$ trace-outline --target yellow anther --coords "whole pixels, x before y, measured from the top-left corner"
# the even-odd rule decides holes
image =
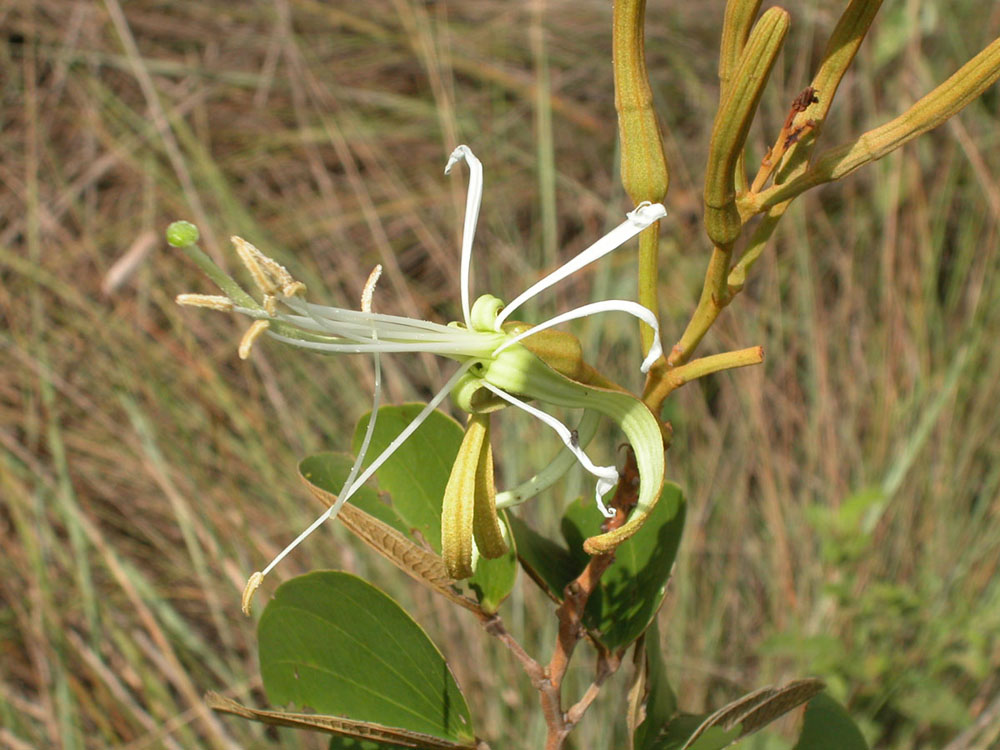
[[[252,574],[248,580],[242,595],[241,606],[243,613],[248,617],[251,613],[251,605],[254,594],[260,586],[264,577],[262,572],[259,571]]]
[[[266,296],[281,296],[290,297],[306,292],[306,286],[293,278],[287,269],[273,259],[267,256],[252,244],[234,235],[231,239],[240,258],[253,277],[257,285]]]
[[[378,264],[372,270],[364,286],[361,297],[361,311],[371,313],[373,295],[376,284],[382,273],[382,265]]]
[[[248,358],[254,343],[265,330],[270,327],[270,322],[266,320],[256,320],[250,327],[243,336],[238,349],[239,358],[244,360]]]
[[[307,290],[306,285],[302,282],[296,280],[292,280],[291,283],[285,284],[282,289],[282,294],[286,297],[292,297],[300,294],[304,295]]]
[[[265,257],[255,246],[239,237],[233,236],[231,240],[237,253],[259,288],[265,294],[273,294],[278,291],[278,287],[269,275],[262,262]]]
[[[182,305],[208,308],[227,312],[234,310],[234,303],[227,297],[215,295],[189,294],[180,294],[175,299],[176,303]]]

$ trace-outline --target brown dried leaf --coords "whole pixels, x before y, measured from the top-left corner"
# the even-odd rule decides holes
[[[323,731],[330,734],[390,743],[413,748],[428,748],[432,750],[454,750],[475,748],[476,744],[459,744],[431,735],[369,722],[356,721],[340,717],[312,714],[252,709],[214,692],[208,692],[205,696],[205,702],[211,709],[271,725]]]

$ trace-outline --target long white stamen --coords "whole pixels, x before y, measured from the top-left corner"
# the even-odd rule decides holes
[[[627,215],[626,220],[562,266],[534,284],[508,304],[496,318],[495,327],[497,331],[501,330],[502,323],[525,302],[544,290],[614,250],[666,215],[666,209],[660,204],[643,203]]]
[[[321,515],[304,531],[272,560],[261,572],[261,576],[265,576],[286,556],[317,528],[338,512],[342,506],[409,437],[450,392],[459,380],[476,361],[470,360],[460,367],[424,408],[355,481],[348,490],[341,493],[336,502]]]
[[[654,339],[646,358],[641,365],[641,372],[646,373],[655,361],[661,357],[663,352],[660,338],[659,323],[657,319],[648,308],[636,302],[627,300],[606,300],[601,302],[591,303],[560,314],[542,323],[536,325],[508,339],[493,352],[494,356],[511,346],[537,332],[554,326],[564,322],[602,312],[618,311],[628,313],[647,323],[654,331]]]
[[[470,287],[471,253],[480,209],[483,190],[483,169],[480,161],[466,145],[460,145],[451,154],[445,168],[445,174],[449,174],[453,166],[460,161],[466,161],[470,170],[470,179],[467,197],[463,231],[460,273],[462,311],[466,326],[471,327]]]
[[[499,509],[516,506],[531,499],[550,487],[557,481],[577,462],[575,454],[571,450],[563,449],[553,458],[551,462],[530,479],[510,489],[496,493],[496,507]],[[599,417],[597,412],[586,410],[576,430],[578,439],[576,443],[580,448],[585,449],[596,433]]]
[[[373,406],[370,419],[358,454],[341,489],[340,496],[344,495],[346,490],[350,488],[361,467],[373,434],[379,408],[381,391],[381,378],[380,355],[378,351],[373,354],[374,366]],[[261,584],[264,577],[294,545],[304,537],[300,537],[296,542],[263,570],[253,573],[245,586],[242,598],[242,611],[249,616],[251,603],[254,594]],[[372,298],[375,286],[382,271],[382,265],[377,265],[369,276],[364,288],[361,299],[361,307],[364,312],[371,312]],[[376,341],[378,336],[374,323],[371,328],[371,338]],[[311,528],[318,526],[323,521],[317,521]]]
[[[598,479],[595,491],[595,497],[599,510],[606,518],[614,517],[614,511],[608,509],[603,502],[603,497],[617,482],[619,478],[618,472],[614,466],[596,466],[580,447],[571,430],[554,417],[509,394],[483,380],[483,386],[506,401],[530,414],[545,423],[557,433],[565,445],[574,455],[579,463],[590,473]]]
[[[373,404],[370,417],[363,440],[356,458],[338,496],[342,496],[351,487],[362,465],[373,435],[379,409],[381,392],[381,376],[380,355],[377,350],[373,355],[374,369]],[[375,286],[382,273],[382,265],[378,264],[371,272],[364,286],[361,298],[361,308],[363,312],[372,313],[372,302]],[[373,324],[371,331],[371,337],[373,341],[378,341],[378,332]]]
[[[263,320],[274,320],[285,323],[305,331],[319,333],[329,337],[344,337],[363,342],[371,340],[369,333],[373,325],[377,327],[381,340],[394,341],[407,341],[448,342],[463,341],[471,343],[483,341],[483,332],[473,331],[457,327],[442,327],[438,330],[426,330],[385,321],[374,315],[363,323],[336,321],[313,315],[308,316],[292,315],[280,313],[272,316],[260,311],[251,311],[250,317]],[[233,308],[237,312],[243,312],[247,308]]]
[[[266,335],[277,340],[301,348],[333,353],[360,353],[378,351],[385,353],[422,352],[452,357],[487,357],[492,349],[489,345],[484,349],[482,340],[476,346],[460,342],[397,343],[380,341],[376,344],[363,342],[351,343],[312,341],[286,336],[269,330]]]
[[[381,375],[380,356],[378,352],[373,355],[374,365],[374,387],[373,404],[371,414],[362,443],[355,461],[342,487],[338,498],[344,496],[348,491],[353,489],[353,483],[359,472],[366,454],[371,442],[380,405],[381,385]]]

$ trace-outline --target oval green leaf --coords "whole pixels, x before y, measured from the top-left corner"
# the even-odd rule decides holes
[[[498,558],[490,559],[480,556],[473,575],[465,582],[474,591],[481,608],[485,612],[490,614],[495,613],[501,603],[509,596],[515,584],[517,571],[517,552],[516,541],[510,527],[509,519],[505,511],[501,510],[498,514],[501,524],[505,527],[508,551]]]
[[[634,535],[616,548],[614,563],[603,576],[599,587],[590,598],[584,616],[584,623],[590,631],[595,631],[603,645],[614,650],[625,648],[643,633],[659,609],[665,594],[684,527],[686,505],[682,490],[674,483],[668,482],[663,485],[660,497],[645,523]],[[564,515],[562,529],[580,571],[589,559],[582,550],[583,540],[599,533],[602,520],[592,501],[582,500],[571,504]]]
[[[811,700],[806,708],[804,722],[798,741],[793,750],[868,750],[868,745],[862,734],[845,709],[835,700],[824,692],[817,695]]]
[[[461,743],[474,741],[468,706],[443,657],[418,624],[389,597],[360,578],[341,572],[317,571],[291,580],[279,587],[260,619],[258,634],[262,679],[271,704],[293,705],[362,722],[372,722]]]
[[[434,411],[406,442],[389,458],[377,472],[378,487],[391,495],[393,508],[411,530],[416,530],[437,553],[441,554],[441,519],[442,501],[446,485],[463,437],[463,429],[455,420],[439,411]],[[368,454],[373,457],[379,455],[403,430],[423,408],[422,403],[380,407]],[[352,450],[359,451],[370,417],[369,413],[360,419],[356,427]]]
[[[323,452],[304,458],[299,465],[299,473],[307,482],[332,495],[338,495],[354,461],[353,457],[345,453]],[[380,497],[374,488],[364,485],[350,498],[349,502],[360,509],[404,534],[409,535],[410,529],[408,525],[399,515],[391,504]]]

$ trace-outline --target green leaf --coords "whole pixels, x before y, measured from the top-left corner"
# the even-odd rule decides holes
[[[493,614],[512,591],[516,580],[517,568],[517,554],[516,541],[512,532],[507,514],[502,509],[498,514],[500,521],[506,528],[506,538],[508,542],[508,551],[500,557],[491,559],[480,556],[474,573],[466,582],[475,593],[483,611]]]
[[[455,420],[438,411],[434,411],[406,442],[393,454],[377,472],[378,487],[391,495],[393,508],[407,526],[407,531],[416,530],[437,553],[441,554],[441,517],[442,501],[449,476],[463,436],[463,429]],[[388,406],[380,408],[368,455],[378,456],[422,409],[423,404],[407,404],[399,406]],[[355,431],[353,449],[356,453],[360,448],[370,415],[360,418]]]
[[[364,748],[421,748],[425,750],[471,750],[478,746],[475,740],[458,743],[424,733],[368,722],[314,713],[297,713],[285,711],[263,710],[244,706],[229,698],[210,691],[205,696],[206,704],[215,711],[230,714],[272,726],[288,727],[335,735],[343,743],[332,747],[358,747],[350,742],[362,742]]]
[[[689,739],[706,719],[706,715],[679,714],[666,725],[658,736],[650,738],[650,744],[646,745],[647,750],[719,750],[733,743],[740,735],[740,726],[725,730],[720,727],[712,727],[699,736],[692,744],[688,745]]]
[[[297,706],[362,722],[372,722],[457,742],[471,742],[474,738],[468,706],[441,654],[418,625],[392,599],[363,580],[342,572],[320,571],[295,578],[279,587],[263,614],[258,627],[259,653],[264,687],[272,704]]]
[[[317,487],[334,495],[338,495],[354,461],[353,457],[345,453],[323,452],[308,457],[299,463],[299,471],[303,478]],[[404,534],[409,534],[411,527],[401,518],[392,505],[380,498],[375,489],[366,485],[361,488],[350,498],[349,502]]]
[[[862,734],[844,708],[825,692],[814,697],[807,706],[803,725],[798,741],[792,750],[868,750],[868,746]]]
[[[584,567],[564,547],[533,530],[530,526],[515,515],[509,515],[509,522],[516,543],[518,559],[521,565],[536,583],[556,602],[562,602],[564,586],[578,576]]]
[[[596,632],[602,643],[610,649],[624,649],[644,632],[662,603],[684,527],[686,505],[682,490],[676,484],[668,482],[662,488],[660,498],[651,511],[648,520],[634,535],[616,548],[614,563],[603,576],[599,587],[591,596],[584,615],[584,625]],[[588,558],[582,548],[583,540],[598,533],[603,520],[591,501],[581,500],[570,504],[563,519],[563,533],[578,564],[585,565]]]
[[[744,696],[709,715],[676,714],[654,736],[649,734],[653,727],[643,733],[641,750],[716,750],[757,731],[768,724],[818,695],[824,688],[822,681],[812,678],[793,681],[780,687],[765,687]],[[796,750],[805,750],[812,747],[804,745]],[[843,750],[855,750],[850,746],[845,746]]]
[[[645,719],[636,729],[633,739],[633,750],[652,750],[655,746],[655,740],[659,731],[674,717],[678,709],[676,697],[669,683],[659,641],[659,629],[655,617],[645,633],[644,648],[644,661],[646,697],[645,702]],[[694,726],[692,731],[698,727]]]
[[[409,750],[408,746],[380,743],[369,740],[341,737],[333,737],[328,747],[328,750]]]

